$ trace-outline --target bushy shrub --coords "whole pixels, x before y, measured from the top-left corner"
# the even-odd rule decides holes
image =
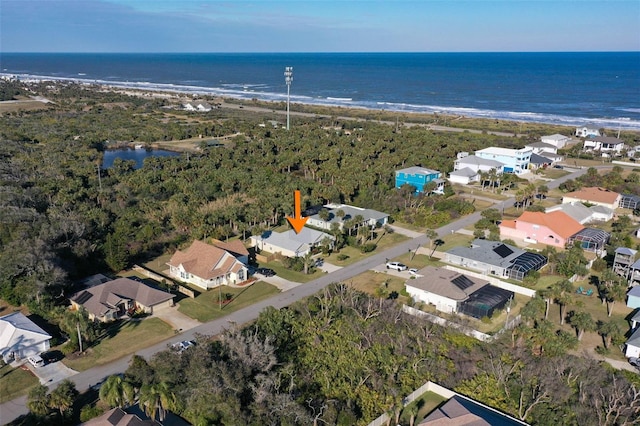
[[[367,253],[371,252],[375,250],[377,246],[373,243],[369,243],[361,246],[360,249],[362,253]]]
[[[339,261],[343,261],[349,258],[349,256],[345,254],[340,254],[337,256],[337,260]]]

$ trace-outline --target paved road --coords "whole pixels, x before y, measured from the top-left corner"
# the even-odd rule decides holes
[[[372,269],[390,259],[397,257],[429,242],[428,238],[424,234],[413,239],[406,241],[383,252],[377,253],[358,262],[334,271],[306,284],[300,285],[270,298],[243,309],[231,313],[226,317],[200,325],[163,342],[135,353],[148,359],[157,352],[167,349],[168,344],[183,340],[193,340],[197,334],[210,335],[217,335],[236,324],[241,325],[255,320],[261,311],[270,305],[279,309],[316,293],[332,283],[339,282],[348,282],[350,278]],[[132,354],[109,364],[95,367],[70,377],[75,383],[78,390],[83,391],[110,375],[125,371],[132,356]],[[26,397],[21,397],[0,405],[0,424],[6,424],[19,416],[28,412],[26,405]],[[450,234],[457,230],[471,225],[481,218],[481,212],[479,211],[435,230],[439,236]],[[551,189],[556,188],[562,183],[586,173],[585,168],[551,182],[547,186]],[[513,205],[515,198],[510,198],[491,206],[500,210]],[[57,384],[53,383],[48,386],[53,388]]]

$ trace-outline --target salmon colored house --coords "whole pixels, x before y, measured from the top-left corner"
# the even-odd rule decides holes
[[[619,207],[622,196],[618,193],[601,187],[587,187],[576,191],[565,194],[562,199],[562,203],[580,202],[603,206],[614,210]]]
[[[510,238],[522,240],[533,243],[539,243],[561,248],[565,247],[568,239],[577,233],[583,230],[585,227],[562,211],[556,211],[548,213],[525,211],[517,220],[505,220],[499,225],[501,239]]]

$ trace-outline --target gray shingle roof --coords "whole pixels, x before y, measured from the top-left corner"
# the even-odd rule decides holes
[[[406,282],[406,285],[454,300],[459,301],[464,301],[473,293],[488,284],[488,281],[464,275],[458,272],[442,268],[432,267],[428,266],[419,271],[420,276]],[[453,281],[461,277],[467,278],[472,285],[463,289],[456,285]]]
[[[412,167],[396,170],[396,173],[415,174],[439,174],[440,172],[436,170],[430,169],[424,167],[416,166],[412,166]]]
[[[475,155],[471,155],[457,160],[456,161],[457,164],[466,164],[480,166],[487,166],[491,167],[500,168],[505,165],[503,163],[495,160],[482,158]]]
[[[514,259],[527,252],[516,247],[497,241],[493,241],[477,239],[471,243],[471,246],[461,246],[455,247],[447,251],[447,253],[487,264],[506,268],[511,265]],[[500,246],[505,246],[510,249],[512,253],[507,256],[503,257],[493,249],[499,249]]]

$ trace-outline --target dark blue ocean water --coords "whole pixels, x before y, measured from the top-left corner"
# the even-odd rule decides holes
[[[194,93],[279,101],[286,100],[286,87],[283,74],[285,65],[294,67],[291,101],[314,104],[336,105],[413,112],[440,112],[471,116],[576,125],[587,123],[609,128],[640,129],[640,52],[610,52],[606,53],[341,53],[249,54],[32,54],[0,53],[0,72],[25,78],[42,76],[150,89],[173,90]]]

